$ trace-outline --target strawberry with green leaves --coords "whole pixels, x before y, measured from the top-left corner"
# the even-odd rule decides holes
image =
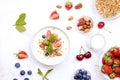
[[[115,67],[120,66],[120,60],[118,59],[114,59],[113,67]]]
[[[112,61],[111,57],[106,57],[105,60],[105,64],[109,66],[113,65],[113,59]]]
[[[111,53],[115,56],[119,56],[120,58],[120,48],[118,47],[114,47],[111,49]]]
[[[71,2],[68,0],[65,4],[65,8],[68,10],[72,9],[73,5],[72,2]]]
[[[16,54],[17,58],[20,59],[24,59],[28,57],[27,53],[26,52],[22,50],[23,51],[18,52],[18,54]]]
[[[102,72],[106,74],[110,74],[114,72],[113,71],[112,67],[107,65],[103,65],[101,69]]]

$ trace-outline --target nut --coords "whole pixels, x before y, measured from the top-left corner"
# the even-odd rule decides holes
[[[78,3],[75,7],[75,9],[81,9],[83,7],[82,3]]]
[[[63,7],[61,5],[57,5],[55,6],[59,9]]]
[[[79,30],[85,32],[86,33],[90,31],[93,26],[93,23],[90,17],[85,16],[83,17],[82,17],[79,19],[78,20],[77,26]]]
[[[69,21],[73,20],[73,16],[71,16],[68,18],[68,22]]]
[[[69,26],[65,29],[70,30],[73,28],[70,26]]]

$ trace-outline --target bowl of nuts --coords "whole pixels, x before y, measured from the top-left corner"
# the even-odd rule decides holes
[[[84,32],[85,33],[90,32],[93,27],[93,22],[91,18],[87,16],[82,16],[84,17],[80,17],[77,22],[77,26],[78,30]]]
[[[110,20],[118,18],[120,15],[120,0],[110,0],[112,1],[108,0],[95,0],[95,11],[96,9],[97,13],[99,13],[99,14],[102,18]]]

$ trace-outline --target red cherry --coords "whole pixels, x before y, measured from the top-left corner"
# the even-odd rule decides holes
[[[87,51],[84,55],[85,58],[90,58],[91,56],[91,52],[89,51]]]
[[[101,21],[98,23],[98,28],[100,29],[104,27],[105,23]]]
[[[84,56],[83,54],[80,54],[76,56],[76,59],[80,61],[83,60]]]

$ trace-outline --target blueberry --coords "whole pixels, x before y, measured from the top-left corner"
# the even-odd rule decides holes
[[[16,78],[12,79],[15,80],[19,80]]]
[[[15,66],[17,68],[21,67],[20,66],[20,63],[16,63]]]
[[[45,38],[47,37],[44,35],[42,35],[43,40]]]
[[[83,71],[83,75],[87,75],[87,71]]]
[[[29,78],[24,78],[24,80],[29,80]]]
[[[48,56],[50,54],[47,52],[46,51],[45,56]]]
[[[87,75],[83,75],[83,78],[86,79]]]
[[[87,80],[91,80],[91,76],[89,75],[87,75],[86,78]]]
[[[75,79],[79,79],[79,76],[75,75],[74,78]]]
[[[20,73],[20,75],[25,75],[25,71],[23,70],[21,70]]]
[[[29,75],[33,74],[32,73],[32,71],[30,70],[26,73]]]

